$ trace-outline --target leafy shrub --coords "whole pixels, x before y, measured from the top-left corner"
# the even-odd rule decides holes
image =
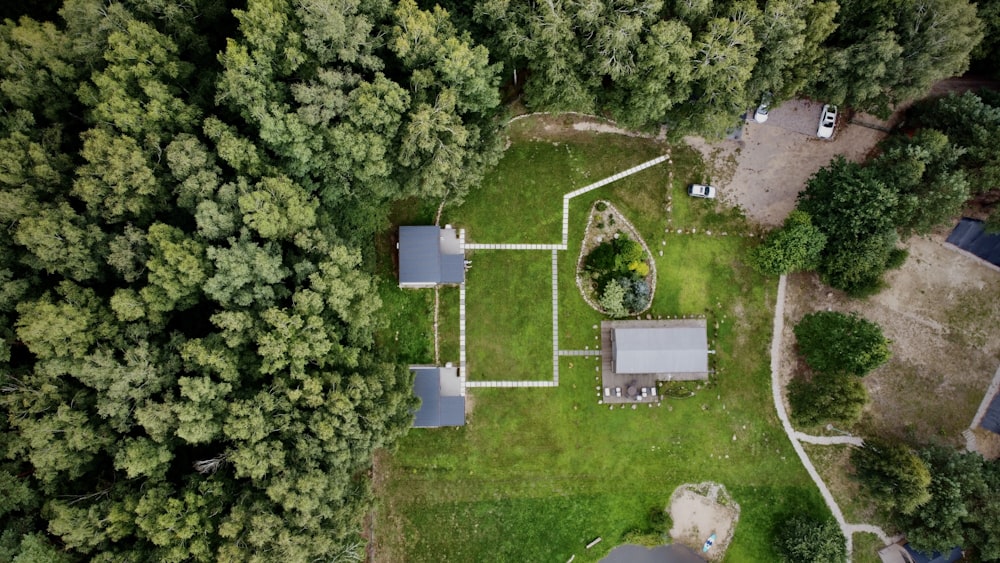
[[[879,326],[875,323],[862,318],[853,313],[848,315],[838,312],[817,312],[806,315],[795,327],[794,331],[800,352],[813,370],[821,372],[844,372],[859,376],[863,376],[884,363],[892,356],[889,347],[890,341],[884,337]]]
[[[843,563],[846,559],[846,540],[836,522],[831,518],[821,520],[801,515],[796,515],[785,521],[779,528],[775,540],[775,545],[785,561],[792,563]]]
[[[650,300],[650,285],[644,280],[649,274],[649,266],[646,253],[641,244],[623,236],[602,243],[592,250],[584,260],[584,270],[590,274],[595,283],[601,306],[611,316],[620,317],[645,308]],[[617,298],[620,289],[622,294],[621,301]]]
[[[625,290],[617,280],[613,280],[606,284],[600,297],[599,303],[604,310],[612,317],[625,317],[628,313],[624,304]]]
[[[927,463],[907,446],[874,439],[866,439],[863,446],[852,451],[851,459],[856,469],[858,478],[864,487],[872,494],[879,506],[887,510],[897,510],[903,514],[912,514],[920,506],[932,498],[929,489],[931,477]]]
[[[800,378],[793,380],[788,387],[788,397],[792,412],[792,418],[799,424],[807,425],[834,422],[849,426],[859,421],[868,398],[867,392],[863,384],[858,378],[838,373],[816,373],[811,381]]]
[[[592,250],[587,256],[584,261],[584,269],[588,271],[595,272],[599,274],[612,272],[615,267],[616,248],[613,241],[607,241],[602,243]]]
[[[595,204],[595,209],[598,211],[602,212],[606,210],[607,208],[607,203],[603,201],[600,201]]]
[[[651,290],[649,285],[645,279],[629,278],[625,278],[617,281],[625,288],[625,295],[623,301],[625,308],[631,312],[642,311],[649,303]]]
[[[886,269],[891,270],[900,268],[905,262],[910,252],[904,248],[896,248],[892,250],[886,263]]]
[[[749,256],[749,263],[758,272],[765,275],[778,275],[796,271],[815,269],[818,265],[821,253],[826,244],[827,236],[813,225],[809,215],[802,211],[796,210],[789,215],[782,228],[770,233],[762,244],[752,250]]]

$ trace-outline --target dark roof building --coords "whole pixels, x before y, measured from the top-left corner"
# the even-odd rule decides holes
[[[963,218],[948,237],[946,242],[954,245],[961,249],[997,266],[1000,266],[1000,235],[984,233],[984,222],[968,218]]]
[[[461,395],[461,386],[456,367],[410,366],[411,370],[414,374],[414,392],[421,400],[421,405],[415,413],[414,428],[432,428],[448,426],[463,426],[465,422],[465,397]]]
[[[444,284],[460,284],[464,282],[465,269],[463,244],[454,228],[431,226],[400,226],[399,231],[398,253],[399,257],[399,286],[406,288],[415,288],[432,287]]]
[[[995,433],[1000,434],[1000,393],[997,393],[992,399],[980,423],[980,426],[985,429]]]

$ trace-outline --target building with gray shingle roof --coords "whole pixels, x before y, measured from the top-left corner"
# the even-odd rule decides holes
[[[443,228],[432,225],[426,226],[400,226],[399,231],[399,241],[397,245],[399,258],[399,286],[406,288],[423,288],[446,284],[460,284],[464,282],[465,266],[463,245],[455,229],[448,226]]]
[[[421,399],[421,405],[415,413],[413,428],[432,428],[450,426],[465,426],[465,397],[461,395],[461,385],[456,367],[410,366],[411,370],[414,374],[414,394]]]

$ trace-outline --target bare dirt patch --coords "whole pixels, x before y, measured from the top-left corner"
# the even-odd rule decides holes
[[[731,540],[739,517],[740,507],[733,500],[722,484],[708,482],[704,482],[699,484],[686,484],[677,488],[672,495],[669,509],[673,524],[670,534],[674,541],[690,547],[700,553],[704,543],[713,532],[717,536],[713,545],[705,556],[710,560],[721,560]]]
[[[862,300],[852,299],[822,284],[814,274],[789,276],[781,378],[787,382],[795,368],[792,327],[805,314],[818,310],[853,312],[878,323],[892,343],[893,359],[863,379],[871,399],[858,431],[883,435],[918,443],[942,443],[960,447],[966,444],[961,433],[969,427],[1000,360],[1000,274],[977,260],[955,251],[944,243],[946,232],[942,231],[927,237],[915,237],[906,242],[911,255],[902,268],[887,274],[888,287],[877,295]]]

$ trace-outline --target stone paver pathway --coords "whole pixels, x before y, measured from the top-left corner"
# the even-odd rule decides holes
[[[802,442],[819,445],[830,445],[847,444],[854,445],[859,447],[863,445],[863,441],[860,437],[850,436],[814,436],[795,431],[794,435],[796,439]]]
[[[572,198],[602,187],[611,183],[661,163],[671,161],[668,154],[643,163],[563,195],[562,225],[561,244],[533,243],[464,243],[464,230],[461,231],[462,248],[470,250],[550,250],[552,257],[552,299],[553,377],[551,381],[466,381],[465,298],[465,284],[460,285],[460,372],[462,380],[462,395],[467,387],[546,387],[557,386],[559,382],[559,357],[565,355],[600,355],[599,350],[578,354],[576,350],[564,354],[559,349],[558,312],[558,252],[567,250],[569,211],[569,203]]]
[[[670,161],[670,155],[665,155],[563,195],[562,239],[560,244],[506,243],[464,243],[464,236],[462,244],[465,249],[498,250],[552,250],[553,378],[549,381],[466,381],[465,294],[465,284],[460,284],[460,369],[463,396],[466,388],[536,388],[557,387],[559,380],[559,357],[564,356],[600,356],[600,350],[560,350],[558,330],[558,252],[567,249],[568,237],[569,203],[572,198],[602,187],[630,175],[661,163]],[[776,410],[783,427],[806,470],[817,486],[825,502],[833,514],[845,537],[849,562],[852,554],[854,533],[871,533],[876,535],[887,545],[897,538],[891,538],[879,527],[867,524],[853,524],[847,523],[839,506],[803,448],[802,442],[825,445],[840,444],[863,445],[861,438],[850,436],[812,436],[794,430],[790,422],[782,399],[779,372],[781,341],[784,323],[784,306],[786,287],[786,276],[780,276],[773,326],[771,354],[772,394]]]

